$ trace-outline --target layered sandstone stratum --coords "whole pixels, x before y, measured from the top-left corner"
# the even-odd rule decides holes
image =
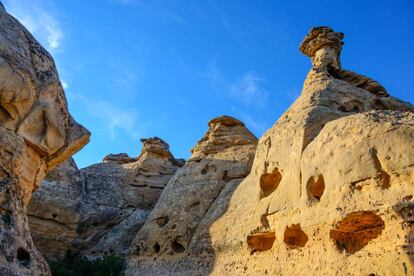
[[[18,21],[8,14],[0,2],[0,160],[0,275],[49,275],[50,271],[44,259],[34,245],[30,234],[26,212],[27,205],[34,190],[38,188],[46,174],[52,169],[83,147],[89,141],[89,132],[75,121],[68,112],[66,100],[52,57]]]
[[[137,234],[127,264],[127,275],[242,275],[412,275],[414,271],[412,255],[412,214],[414,187],[414,107],[391,96],[380,84],[369,78],[341,68],[340,62],[343,34],[326,27],[312,28],[301,45],[301,51],[312,59],[313,66],[308,75],[299,98],[259,140],[251,173],[229,193],[223,192],[215,199],[206,211],[202,222],[195,231],[191,227],[193,220],[192,208],[182,202],[200,202],[207,196],[196,189],[183,193],[177,180],[164,192],[143,228]],[[203,174],[196,175],[185,181],[191,183]],[[174,178],[185,179],[183,175],[177,174]],[[239,151],[235,151],[234,159],[239,157]],[[187,193],[194,195],[188,201]],[[204,233],[197,235],[202,228]]]

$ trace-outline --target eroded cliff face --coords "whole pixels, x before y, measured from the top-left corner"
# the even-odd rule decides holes
[[[183,165],[183,160],[175,160],[169,149],[169,145],[158,137],[142,139],[143,145],[141,155],[137,158],[132,158],[124,154],[112,154],[105,157],[103,162],[78,170],[73,160],[67,161],[48,174],[40,189],[34,193],[28,209],[30,227],[35,244],[46,258],[50,260],[64,257],[68,250],[72,253],[90,257],[95,257],[110,253],[121,255],[125,254],[136,233],[144,223],[148,215],[161,193],[165,185],[179,167]]]
[[[194,275],[207,270],[214,258],[209,241],[209,226],[226,208],[226,203],[219,200],[231,194],[244,177],[249,174],[257,142],[256,138],[239,120],[226,116],[222,116],[209,121],[209,128],[206,134],[195,146],[192,150],[192,156],[182,168],[177,171],[173,178],[169,181],[160,198],[143,227],[139,231],[130,249],[130,258],[128,263],[127,274],[132,275],[161,275],[179,273],[189,273]]]
[[[89,132],[84,128],[75,122],[68,112],[65,96],[52,58],[49,54],[18,21],[8,14],[0,2],[0,157],[0,233],[0,275],[49,275],[50,271],[45,261],[34,245],[29,231],[26,210],[27,205],[33,191],[39,187],[44,176],[57,165],[69,157],[85,145],[89,139]]]
[[[412,222],[408,215],[413,205],[412,196],[414,192],[414,109],[411,105],[390,96],[380,84],[364,76],[351,72],[353,77],[349,79],[340,77],[345,75],[339,61],[343,35],[325,27],[312,29],[302,44],[301,50],[312,58],[313,66],[306,79],[301,95],[272,128],[260,138],[251,174],[236,188],[228,204],[228,210],[210,226],[211,243],[215,256],[214,264],[208,272],[216,275],[237,274],[261,275],[265,274],[282,275],[380,275],[412,275],[414,271],[412,252]]]

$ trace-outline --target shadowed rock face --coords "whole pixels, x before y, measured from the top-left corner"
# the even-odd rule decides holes
[[[168,183],[156,205],[144,225],[137,234],[131,247],[127,271],[129,275],[158,275],[187,273],[197,275],[208,270],[214,257],[209,241],[209,225],[226,210],[226,203],[231,194],[240,182],[250,171],[257,141],[256,137],[237,119],[227,116],[221,116],[210,121],[208,130],[204,137],[192,148],[192,155],[185,165],[177,171]]]
[[[125,254],[136,233],[143,224],[166,184],[178,168],[182,165],[182,161],[174,159],[169,149],[169,145],[160,138],[156,138],[142,139],[143,145],[139,158],[131,158],[125,154],[112,154],[105,157],[103,162],[78,170],[73,160],[67,161],[48,174],[41,188],[34,193],[28,209],[30,227],[35,244],[47,259],[55,259],[64,256],[69,250],[73,253],[94,257],[103,255],[108,253]]]
[[[40,184],[46,173],[83,147],[89,140],[89,132],[75,121],[68,112],[65,96],[59,80],[53,59],[50,55],[16,19],[5,12],[4,7],[0,4],[0,184],[0,214],[3,219],[0,222],[0,275],[46,275],[50,273],[46,263],[34,246],[28,227],[26,212],[26,208],[32,193]]]

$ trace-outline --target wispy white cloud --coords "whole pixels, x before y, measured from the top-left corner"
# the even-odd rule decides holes
[[[106,101],[99,101],[91,100],[84,96],[79,94],[73,93],[67,93],[68,99],[71,101],[78,101],[86,107],[86,111],[92,116],[104,123],[109,134],[110,140],[116,140],[118,131],[121,130],[131,136],[131,138],[136,139],[142,137],[142,131],[138,127],[138,123],[139,117],[137,112],[133,110],[128,110],[124,108],[120,108]],[[148,124],[143,126],[148,128]]]
[[[228,80],[221,72],[218,68],[217,63],[217,57],[214,57],[211,63],[208,71],[203,75],[210,80],[211,85],[215,87],[218,90],[224,90],[228,95],[232,97],[236,100],[246,105],[262,105],[268,97],[268,93],[261,85],[265,78],[260,77],[256,72],[250,71],[244,73],[235,79],[233,80]]]
[[[44,1],[22,0],[6,0],[4,3],[7,11],[19,20],[43,45],[45,45],[48,50],[52,52],[60,48],[64,37],[64,34],[59,22],[54,14],[50,11],[50,7],[45,5]]]
[[[262,104],[264,99],[266,98],[268,94],[265,90],[260,87],[260,83],[264,80],[253,72],[246,72],[234,82],[230,84],[229,91],[230,95],[246,104]]]

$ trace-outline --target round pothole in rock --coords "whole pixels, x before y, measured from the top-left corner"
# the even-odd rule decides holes
[[[17,256],[16,256],[19,263],[21,265],[27,268],[29,268],[31,265],[31,259],[30,255],[26,250],[22,248],[18,248],[17,252]]]
[[[305,232],[301,229],[300,224],[292,224],[291,226],[287,227],[286,228],[284,234],[284,242],[288,247],[290,249],[296,249],[305,246],[308,240],[308,237]]]
[[[282,179],[282,175],[277,168],[271,173],[266,173],[261,176],[260,181],[260,186],[261,190],[260,197],[261,198],[267,197],[275,191],[279,185]]]
[[[382,232],[385,226],[384,221],[377,215],[372,212],[366,211],[360,211],[356,212],[353,212],[347,215],[343,220],[339,222],[335,229],[330,231],[330,238],[334,241],[337,248],[340,252],[344,251],[347,253],[352,254],[360,250],[368,244],[372,240],[378,237]]]
[[[325,188],[325,184],[324,180],[323,175],[317,175],[319,176],[314,176],[309,178],[307,182],[307,190],[309,198],[315,200],[319,201],[321,198],[324,192]]]
[[[275,240],[275,232],[266,232],[262,233],[258,233],[252,234],[247,236],[247,243],[249,247],[250,251],[250,253],[252,253],[256,251],[266,251],[271,249]]]

